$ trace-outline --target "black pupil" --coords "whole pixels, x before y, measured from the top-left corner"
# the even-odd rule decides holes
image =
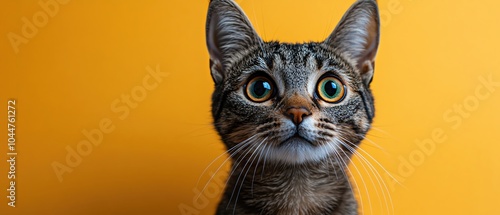
[[[254,83],[253,91],[254,95],[258,97],[262,97],[265,96],[267,91],[270,90],[270,86],[268,82],[263,80],[259,80]]]
[[[327,81],[327,83],[325,85],[325,89],[324,89],[325,91],[328,96],[332,96],[333,98],[337,92],[337,84],[333,81]]]

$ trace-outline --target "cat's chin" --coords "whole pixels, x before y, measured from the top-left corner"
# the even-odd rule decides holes
[[[302,137],[297,134],[295,134],[295,135],[284,141],[279,145],[282,147],[286,147],[288,145],[294,145],[307,144],[311,144],[309,145],[314,146],[318,145]]]
[[[273,160],[285,163],[294,164],[298,164],[308,162],[318,162],[326,158],[337,150],[337,146],[333,142],[324,144],[318,145],[303,138],[298,136],[293,136],[280,144],[276,146],[270,146],[269,151],[268,158]]]

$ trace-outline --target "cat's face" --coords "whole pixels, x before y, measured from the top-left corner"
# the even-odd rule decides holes
[[[378,44],[379,21],[377,8],[373,1],[359,1],[351,7],[330,37],[321,43],[289,44],[274,42],[262,42],[243,13],[232,1],[213,1],[210,7],[207,25],[207,43],[211,57],[211,71],[216,87],[213,97],[212,111],[216,128],[233,158],[256,156],[264,157],[268,160],[292,164],[319,161],[331,156],[349,157],[368,131],[374,113],[373,100],[369,87],[373,74],[374,58]]]

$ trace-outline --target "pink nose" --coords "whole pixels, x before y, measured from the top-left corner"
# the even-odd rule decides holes
[[[288,108],[286,112],[286,115],[290,117],[290,118],[296,125],[300,124],[303,120],[304,117],[311,115],[311,112],[305,108],[301,107],[297,107],[291,106],[293,107]]]

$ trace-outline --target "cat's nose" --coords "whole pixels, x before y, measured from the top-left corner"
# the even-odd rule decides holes
[[[307,109],[303,107],[298,107],[292,106],[286,110],[286,115],[290,117],[290,118],[296,125],[300,124],[303,120],[304,117],[311,115],[311,112]]]

